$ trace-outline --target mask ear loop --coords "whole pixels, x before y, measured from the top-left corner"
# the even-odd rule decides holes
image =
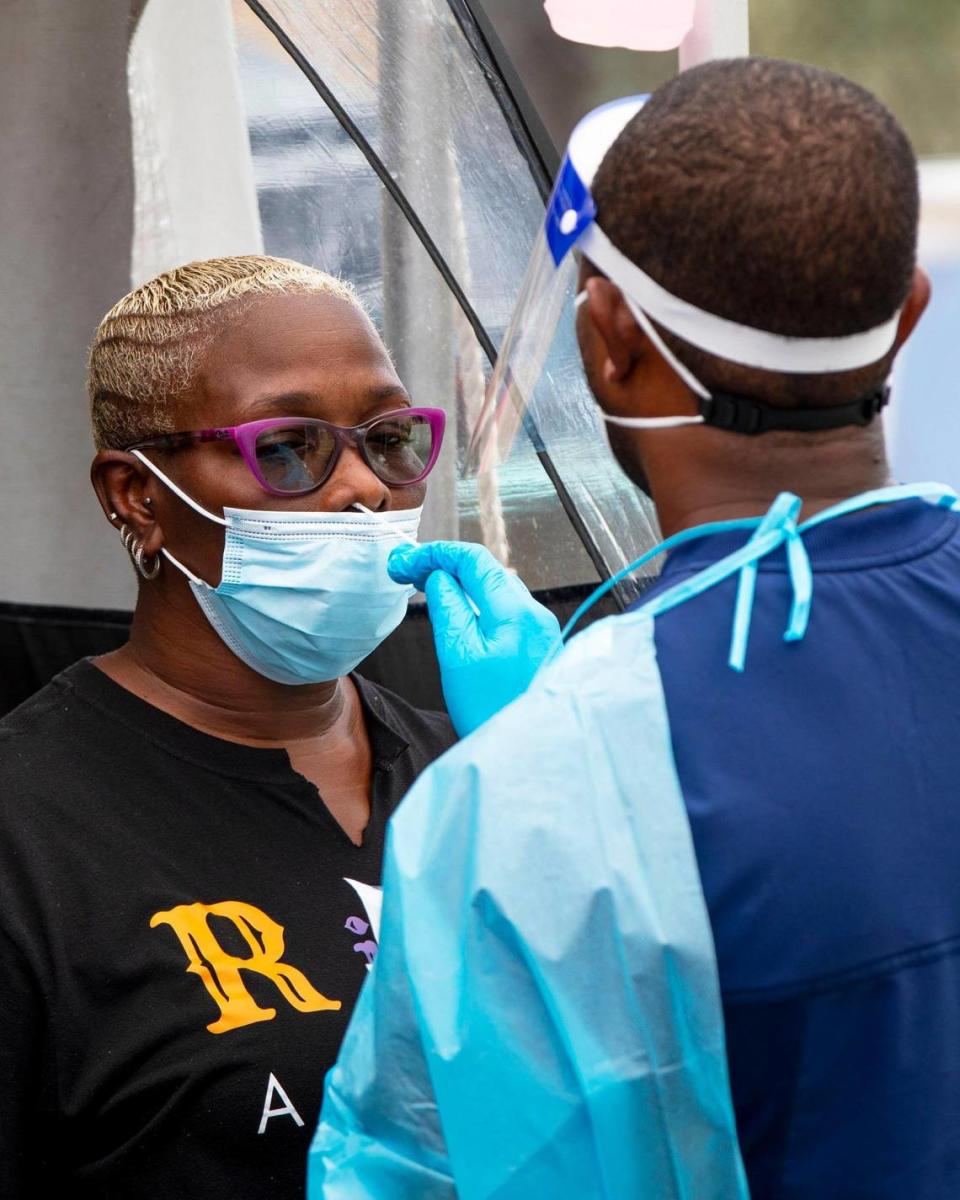
[[[135,449],[130,452],[146,466],[180,499],[200,515],[224,527],[228,527],[228,521],[224,518],[208,511],[204,508],[168,477],[147,458],[141,451]],[[166,559],[193,583],[207,588],[211,586],[191,571],[164,547],[161,547],[161,552]]]
[[[206,588],[212,587],[207,582],[196,575],[164,547],[161,547],[161,554],[191,582],[199,586]]]
[[[711,393],[697,378],[674,354],[668,347],[648,316],[630,297],[622,293],[631,314],[647,336],[651,340],[667,363],[692,392],[703,400],[711,400]],[[702,415],[697,418],[689,418],[702,423],[703,419]]]
[[[711,399],[711,393],[696,377],[670,350],[649,318],[626,293],[621,293],[634,319],[681,381],[696,395],[705,401]],[[644,429],[671,428],[705,423],[703,415],[682,415],[658,417],[622,417],[602,412],[603,418],[607,423],[622,427]],[[575,298],[574,305],[578,308],[587,300],[588,294],[584,288]]]
[[[185,503],[200,515],[224,527],[228,526],[228,521],[224,518],[208,511],[197,502],[150,461],[140,450],[135,449],[130,452],[152,471],[167,487]]]

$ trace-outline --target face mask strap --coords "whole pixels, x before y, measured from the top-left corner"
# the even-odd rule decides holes
[[[750,435],[776,430],[817,431],[852,425],[867,426],[887,403],[889,391],[884,385],[844,406],[780,409],[745,396],[720,392],[712,393],[667,346],[654,321],[697,348],[730,362],[759,370],[791,374],[821,374],[854,370],[880,361],[894,345],[900,314],[900,309],[881,325],[859,333],[830,338],[791,337],[744,325],[708,312],[670,293],[619,250],[592,216],[575,238],[581,252],[619,288],[632,316],[668,364],[700,402],[701,418],[606,418],[610,423],[635,428],[665,428],[686,424],[704,424],[727,431]],[[586,298],[582,291],[575,300],[578,305]]]
[[[624,292],[624,298],[632,315],[638,324],[671,368],[693,393],[702,400],[707,401],[711,399],[711,393],[697,378],[675,355],[668,347],[647,314]],[[702,415],[698,420],[703,421]]]
[[[671,352],[647,316],[624,294],[626,301],[634,318],[673,370],[692,392],[706,402],[710,400],[710,393],[690,371]],[[648,429],[659,429],[704,424],[704,415],[685,415],[654,417],[620,417],[601,411],[602,418],[607,423],[625,428]],[[579,308],[589,296],[585,289],[575,296],[575,307]]]
[[[130,452],[146,466],[180,499],[200,515],[222,526],[227,526],[228,522],[223,518],[208,511],[199,504],[160,470],[139,450],[134,450]],[[161,547],[161,554],[193,584],[206,588],[211,586],[192,572],[183,564],[165,547]]]
[[[604,421],[610,424],[622,427],[640,429],[661,429],[703,424],[704,416],[684,415],[645,418],[641,417],[620,417],[603,412],[602,416]]]
[[[167,560],[187,578],[192,583],[207,588],[211,586],[192,572],[164,547],[162,547],[161,552]]]
[[[889,402],[890,390],[886,383],[847,404],[813,407],[782,408],[766,404],[752,398],[730,393],[716,392],[701,404],[705,424],[710,427],[747,436],[755,436],[774,431],[817,432],[852,426],[867,427]]]
[[[158,468],[140,451],[135,449],[130,452],[146,466],[179,498],[200,515],[222,526],[227,527],[228,523],[226,519],[210,512],[204,508],[168,477]],[[171,558],[174,565],[179,565],[175,560]],[[169,554],[164,550],[164,554],[170,559]]]

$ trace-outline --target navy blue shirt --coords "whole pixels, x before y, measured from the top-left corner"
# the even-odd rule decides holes
[[[803,642],[783,643],[791,593],[782,550],[761,563],[744,674],[727,667],[736,582],[732,579],[656,619],[656,644],[677,764],[714,934],[724,1006],[729,1065],[739,1135],[754,1200],[956,1200],[960,1195],[960,516],[918,501],[908,501],[831,521],[804,537],[815,578],[811,620]],[[742,544],[748,534],[725,534],[677,549],[667,560],[657,591],[689,576]]]

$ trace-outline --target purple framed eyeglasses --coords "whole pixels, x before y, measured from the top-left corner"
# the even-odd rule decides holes
[[[420,483],[433,469],[441,448],[446,414],[438,408],[404,408],[377,416],[357,426],[347,429],[316,418],[298,417],[269,418],[221,428],[171,433],[142,440],[124,448],[128,450],[152,448],[172,450],[203,442],[233,440],[251,473],[266,493],[279,496],[303,495],[322,486],[332,473],[344,447],[354,445],[368,467],[383,482],[396,488]]]

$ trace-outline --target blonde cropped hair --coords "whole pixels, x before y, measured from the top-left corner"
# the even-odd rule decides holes
[[[191,388],[207,348],[226,325],[236,304],[272,294],[324,293],[344,300],[365,311],[351,284],[296,261],[250,254],[192,262],[162,274],[126,295],[105,315],[98,328],[88,355],[87,383],[96,448],[121,448],[151,435],[173,432],[172,401]]]

